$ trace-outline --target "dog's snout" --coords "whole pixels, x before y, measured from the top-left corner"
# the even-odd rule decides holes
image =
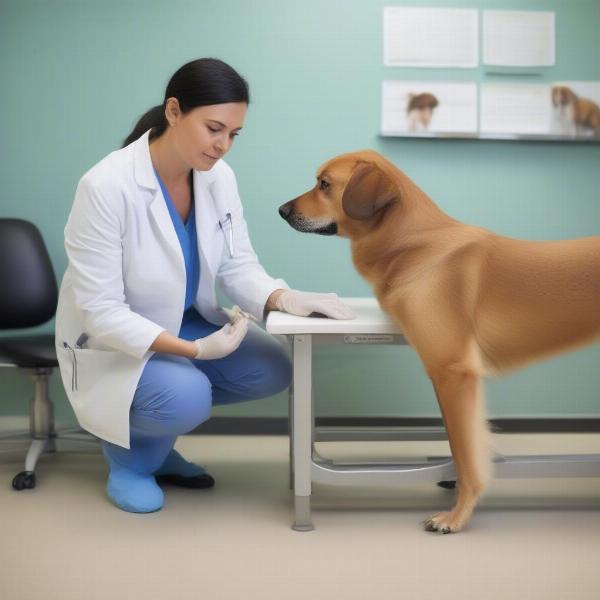
[[[289,220],[288,219],[293,209],[293,200],[286,203],[279,207],[279,213],[281,217],[285,220]]]

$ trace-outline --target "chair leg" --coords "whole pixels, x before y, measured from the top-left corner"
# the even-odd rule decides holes
[[[33,439],[28,451],[25,462],[25,472],[34,472],[38,460],[42,454],[48,450],[50,439],[46,438],[47,439]]]
[[[51,440],[48,438],[44,439],[33,439],[27,454],[25,464],[25,471],[19,473],[13,478],[12,485],[13,489],[20,491],[24,489],[33,489],[36,484],[35,467],[39,458],[47,449]]]
[[[34,394],[30,404],[30,435],[32,441],[25,460],[25,470],[19,473],[14,477],[12,485],[15,490],[32,489],[36,486],[35,468],[40,457],[45,452],[56,452],[53,406],[48,393],[48,378],[53,369],[47,368],[33,369],[32,377],[34,381]]]
[[[56,451],[54,440],[56,436],[54,421],[53,405],[50,399],[48,391],[48,379],[53,369],[42,368],[35,369],[32,375],[34,382],[34,396],[30,405],[30,431],[32,439],[46,439],[50,441],[47,451],[52,452]]]
[[[57,451],[56,443],[58,439],[99,446],[100,440],[79,427],[62,430],[58,433],[55,428],[53,405],[48,392],[48,384],[49,376],[52,372],[52,368],[41,368],[37,369],[29,369],[34,382],[34,394],[30,403],[29,420],[29,431],[17,434],[0,434],[0,442],[4,443],[21,438],[32,440],[25,461],[25,470],[17,474],[13,479],[12,485],[15,490],[32,489],[36,486],[36,479],[35,468],[40,457],[45,453],[53,453]]]

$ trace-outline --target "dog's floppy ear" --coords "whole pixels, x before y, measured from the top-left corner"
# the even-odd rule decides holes
[[[375,213],[391,203],[399,199],[399,193],[391,178],[387,175],[374,163],[359,161],[354,169],[350,178],[345,187],[342,198],[342,206],[345,213],[353,219],[364,220],[371,218]]]

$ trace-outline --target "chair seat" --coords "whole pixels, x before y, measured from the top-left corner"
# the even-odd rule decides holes
[[[6,363],[13,364],[17,367],[26,368],[54,368],[58,366],[55,348],[55,340],[54,335],[46,334],[48,335],[40,335],[24,336],[0,338],[0,363]]]

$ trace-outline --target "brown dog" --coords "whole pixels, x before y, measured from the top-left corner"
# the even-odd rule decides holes
[[[558,114],[561,124],[563,134],[570,132],[574,134],[583,133],[587,130],[593,132],[595,136],[600,136],[600,107],[594,101],[577,96],[570,87],[560,86],[554,86],[552,89],[552,101],[555,108],[559,110]]]
[[[490,447],[482,394],[482,377],[499,374],[532,361],[590,342],[600,336],[600,237],[544,242],[515,240],[481,228],[464,224],[445,214],[411,179],[376,152],[365,151],[341,155],[325,163],[319,170],[315,187],[279,208],[280,215],[296,230],[350,238],[354,266],[371,283],[382,309],[394,320],[422,361],[433,384],[448,435],[458,480],[457,503],[451,511],[437,514],[425,522],[427,531],[457,532],[465,526],[491,475]]]

